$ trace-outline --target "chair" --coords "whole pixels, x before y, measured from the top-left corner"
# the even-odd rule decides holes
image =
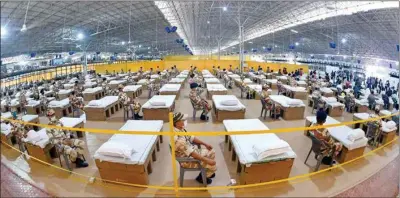
[[[188,171],[200,171],[202,176],[203,184],[206,188],[207,184],[206,169],[202,167],[201,162],[202,161],[193,158],[187,157],[177,157],[176,160],[179,163],[180,167],[180,187],[183,187],[184,175],[185,172]],[[198,168],[186,168],[181,165],[184,163],[194,163],[198,164]],[[172,152],[172,149],[170,144],[170,152]],[[202,146],[198,145],[196,146],[199,148]]]
[[[194,101],[190,100],[191,103],[193,108],[193,119],[194,121],[196,117],[197,111],[201,111],[204,109],[198,108],[196,108],[196,105],[192,102]]]
[[[324,157],[329,156],[333,156],[331,155],[323,155],[322,150],[323,152],[322,147],[325,144],[314,136],[315,135],[310,134],[310,137],[312,141],[312,145],[304,163],[305,165],[312,151],[315,155],[315,159],[317,160],[317,164],[314,171],[318,171]],[[332,159],[330,166],[331,168],[333,165],[333,161]]]

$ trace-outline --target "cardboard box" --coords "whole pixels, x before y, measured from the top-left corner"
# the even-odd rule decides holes
[[[362,156],[364,152],[365,148],[366,147],[361,147],[356,149],[350,150],[349,150],[345,147],[343,147],[343,148],[340,155],[337,157],[339,162],[339,163],[343,163],[356,158]]]
[[[305,107],[286,107],[288,108],[283,108],[283,119],[288,120],[293,120],[304,119],[304,115]]]

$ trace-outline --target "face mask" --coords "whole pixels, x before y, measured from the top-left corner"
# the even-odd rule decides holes
[[[184,128],[188,127],[187,126],[187,120],[185,120],[184,123]]]

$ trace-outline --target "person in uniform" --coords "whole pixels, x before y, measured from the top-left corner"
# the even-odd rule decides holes
[[[19,102],[21,107],[21,111],[25,114],[27,113],[26,110],[26,106],[28,103],[27,99],[26,98],[26,88],[25,88],[21,90],[20,93],[19,98]]]
[[[76,92],[74,91],[72,91],[69,96],[69,102],[73,109],[78,109],[80,110],[78,111],[83,110],[84,105],[82,101],[76,96]]]
[[[48,104],[49,102],[45,94],[45,92],[43,88],[40,92],[40,98],[39,96],[40,103],[42,106],[45,112],[46,111],[47,111]]]
[[[379,140],[381,132],[382,125],[382,121],[380,118],[379,120],[375,120],[369,121],[367,123],[368,128],[366,134],[367,139],[368,137],[368,144],[370,144],[372,146],[379,146],[373,144],[379,144],[380,140]],[[378,118],[380,110],[379,107],[375,107],[374,112],[374,113],[369,114],[369,118]]]
[[[4,104],[2,100],[2,107],[1,105],[2,109],[2,112],[6,112],[8,107],[10,107],[11,101],[11,97],[9,93],[7,92],[5,92],[6,94],[4,98]]]
[[[309,131],[310,135],[312,135],[318,139],[322,141],[322,153],[326,156],[334,157],[338,156],[343,147],[343,145],[339,142],[335,141],[331,136],[327,128],[318,128],[320,129],[311,130]],[[316,117],[316,123],[312,124],[312,126],[322,126],[326,122],[327,116],[326,112],[322,109],[321,109],[317,112]]]
[[[355,107],[355,97],[353,93],[353,90],[349,90],[351,91],[347,94],[346,93],[344,100],[345,98],[345,102],[346,110],[351,113],[352,113]]]
[[[271,100],[269,95],[270,95],[268,91],[269,90],[269,86],[267,85],[265,85],[262,87],[261,98],[265,103],[266,108],[270,111],[272,110],[273,106],[273,102]]]
[[[79,87],[78,81],[75,81],[73,89],[75,92],[76,96],[81,97],[83,97],[82,92],[83,90],[81,89],[83,89],[80,85]]]
[[[103,89],[103,92],[104,90],[106,96],[110,96],[111,94],[111,90],[107,82],[107,79],[105,78],[103,78],[103,81],[101,85]]]
[[[137,101],[136,100],[132,101],[131,100],[127,95],[125,92],[123,92],[124,87],[121,83],[118,87],[118,92],[119,90],[118,96],[118,100],[119,102],[123,107],[125,111],[126,112],[130,110],[131,111],[133,116],[132,118],[136,120],[139,120],[143,118],[143,117],[139,115],[141,107],[141,104]]]
[[[174,137],[175,143],[175,156],[178,158],[188,158],[190,157],[201,161],[201,166],[206,169],[206,179],[207,184],[212,184],[212,179],[217,175],[215,173],[217,169],[215,159],[215,152],[212,146],[208,144],[193,136],[188,136],[184,134],[186,131],[186,118],[187,116],[179,112],[174,114],[173,119],[174,132],[180,132],[182,133]],[[197,163],[193,163],[187,162],[189,163],[182,163],[181,166],[185,168],[198,168],[199,164]],[[199,183],[203,183],[203,179],[201,173],[195,178]]]
[[[55,145],[56,149],[61,153],[63,153],[67,155],[71,161],[71,162],[75,163],[77,168],[86,167],[89,165],[85,161],[83,156],[85,143],[84,141],[77,139],[71,138],[71,134],[70,131],[66,131],[61,129],[51,128],[46,128],[46,132],[49,138],[51,144]],[[47,116],[49,120],[48,125],[53,126],[63,126],[63,124],[56,118],[54,109],[49,109],[47,112]]]
[[[212,109],[211,105],[204,99],[200,97],[200,94],[205,90],[201,88],[199,88],[197,83],[191,83],[190,86],[191,90],[189,94],[189,97],[192,103],[195,107],[197,109],[202,109],[203,111],[200,117],[201,120],[207,120],[209,119],[208,114]]]

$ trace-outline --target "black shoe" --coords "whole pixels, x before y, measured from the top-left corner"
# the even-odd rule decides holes
[[[214,173],[209,177],[210,179],[215,178],[216,174]]]
[[[81,168],[88,167],[88,163],[79,158],[77,158],[75,162],[76,163],[76,167],[79,168]]]
[[[202,184],[203,184],[203,180],[201,174],[201,173],[196,177],[196,181]],[[207,184],[211,184],[212,182],[213,181],[209,178],[206,178],[207,182]]]

